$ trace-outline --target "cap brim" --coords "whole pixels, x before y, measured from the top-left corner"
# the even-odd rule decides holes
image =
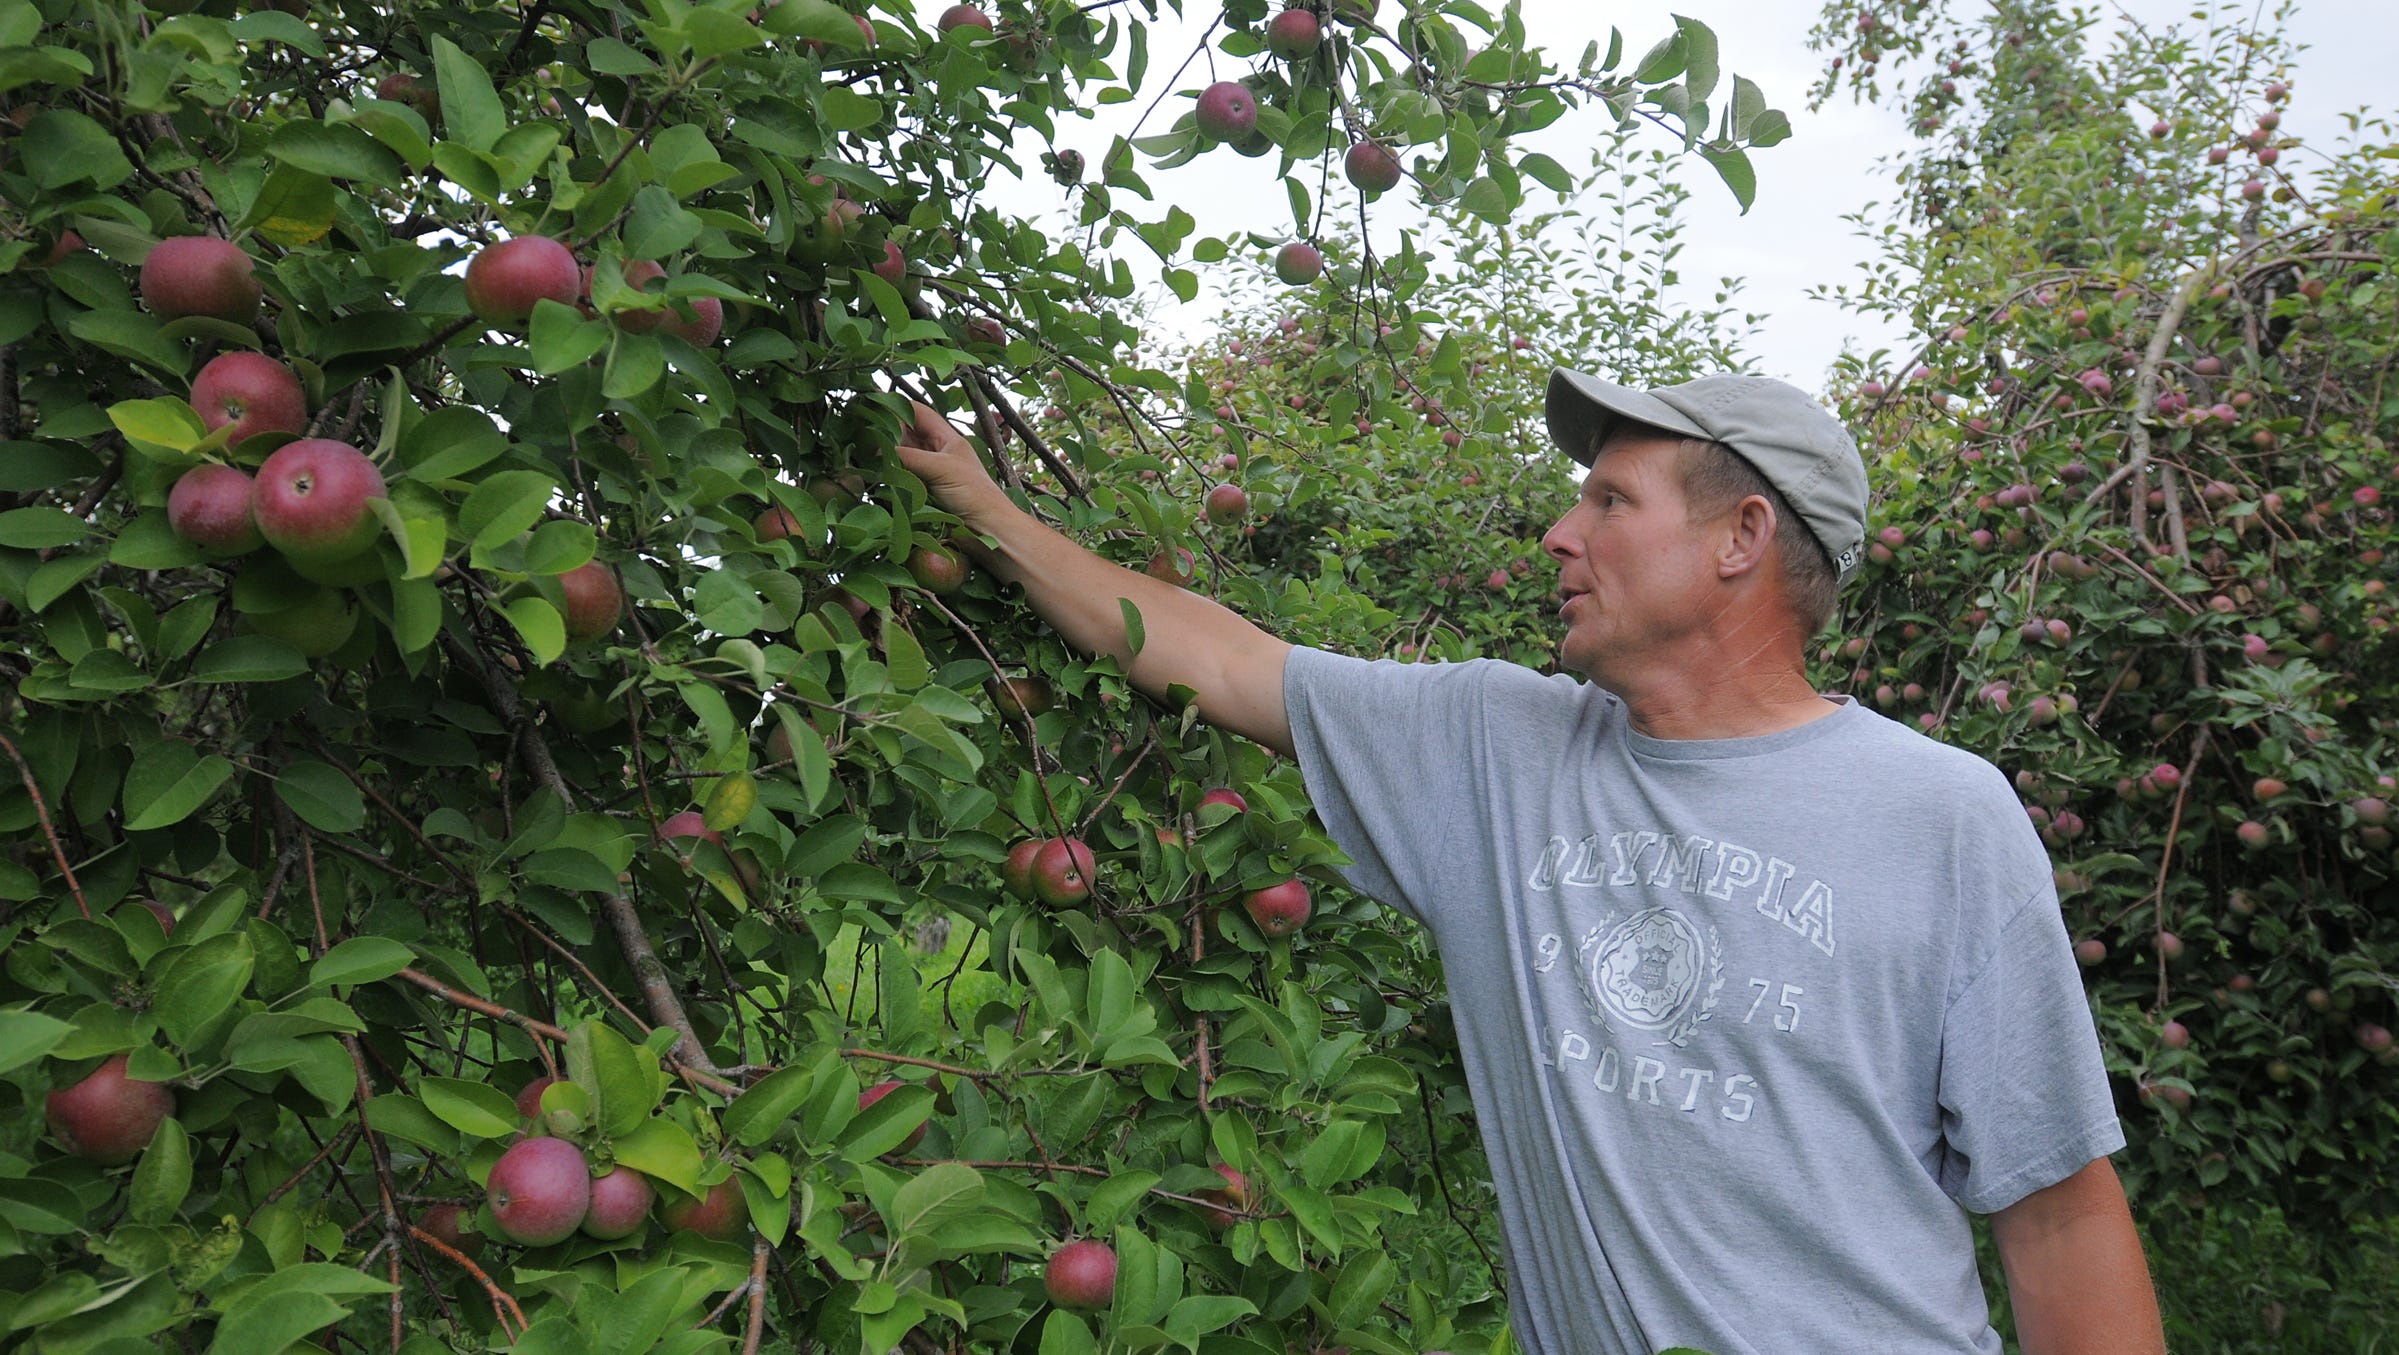
[[[1712,436],[1684,414],[1655,396],[1560,367],[1552,371],[1545,402],[1546,421],[1554,442],[1576,462],[1589,467],[1605,435],[1618,423],[1627,420],[1692,437],[1707,438]]]

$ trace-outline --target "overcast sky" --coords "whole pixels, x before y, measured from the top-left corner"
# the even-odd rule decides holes
[[[1606,42],[1609,23],[1622,28],[1627,52],[1636,57],[1670,29],[1669,10],[1706,22],[1718,35],[1722,69],[1754,79],[1795,126],[1789,141],[1751,157],[1759,177],[1756,206],[1745,217],[1712,173],[1694,157],[1684,178],[1693,191],[1679,266],[1693,304],[1706,304],[1719,277],[1744,278],[1740,307],[1767,317],[1751,345],[1761,370],[1816,391],[1845,342],[1862,350],[1904,342],[1831,304],[1807,299],[1809,287],[1852,279],[1872,249],[1841,216],[1890,197],[1891,182],[1875,162],[1911,144],[1897,115],[1840,98],[1811,113],[1804,94],[1825,60],[1804,41],[1819,7],[1803,0],[1677,0],[1670,6],[1601,5],[1588,0],[1523,0],[1531,41],[1570,64],[1588,41]],[[2394,114],[2389,62],[2399,43],[2399,4],[2392,0],[2306,0],[2289,30],[2303,51],[2282,131],[2328,147],[2344,135],[2343,113]],[[1271,158],[1245,159],[1221,148],[1175,170],[1148,176],[1155,187],[1195,217],[1203,234],[1290,231],[1290,212]],[[1058,144],[1082,149],[1092,161],[1164,85],[1217,11],[1208,0],[1183,0],[1188,19],[1164,13],[1150,34],[1150,87],[1133,103],[1102,109],[1089,121],[1061,121]],[[1548,150],[1571,169],[1589,162],[1580,145],[1600,131],[1605,111],[1585,108],[1524,145]],[[1395,193],[1373,207],[1371,219],[1378,246],[1424,221]],[[1222,307],[1205,289],[1192,306],[1166,308],[1159,318],[1172,331],[1197,334]],[[1037,212],[1058,202],[1057,189],[1045,180],[997,196],[1010,211]],[[2185,18],[2191,4],[2126,0],[2120,10],[2150,24]],[[1174,115],[1171,99],[1143,130],[1162,131]],[[1228,73],[1239,66],[1218,54],[1218,68]],[[2304,156],[2285,155],[2286,169],[2304,164]],[[1177,88],[1200,84],[1188,74]]]

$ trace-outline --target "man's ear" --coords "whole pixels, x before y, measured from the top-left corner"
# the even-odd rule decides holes
[[[1762,495],[1749,495],[1718,521],[1718,566],[1720,578],[1729,579],[1764,567],[1773,551],[1777,520],[1774,509]]]

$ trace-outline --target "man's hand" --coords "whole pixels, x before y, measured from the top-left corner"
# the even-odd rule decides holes
[[[1113,657],[1141,690],[1158,697],[1177,684],[1197,691],[1200,713],[1213,724],[1289,755],[1293,744],[1281,684],[1288,645],[1204,596],[1103,560],[1019,509],[994,482],[972,444],[935,411],[919,402],[897,452],[905,466],[928,486],[939,506],[959,517],[976,537],[967,546],[985,570],[1023,587],[1034,609],[1076,650]],[[1141,613],[1147,641],[1138,656],[1132,653],[1121,603],[1129,602]]]
[[[1006,503],[1005,496],[987,470],[973,444],[957,431],[942,414],[920,402],[913,402],[913,422],[903,432],[897,451],[904,466],[926,484],[938,504],[979,530],[976,517]]]
[[[2162,1325],[2148,1267],[2120,1184],[2109,1159],[2100,1158],[2065,1179],[1991,1215],[1994,1237],[2005,1270],[2020,1343],[2025,1355],[2165,1355]]]

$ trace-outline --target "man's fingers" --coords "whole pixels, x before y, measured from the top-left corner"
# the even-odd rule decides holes
[[[930,451],[948,451],[951,444],[961,440],[955,430],[939,412],[920,402],[913,402],[913,421],[903,435],[903,441],[909,445]]]

